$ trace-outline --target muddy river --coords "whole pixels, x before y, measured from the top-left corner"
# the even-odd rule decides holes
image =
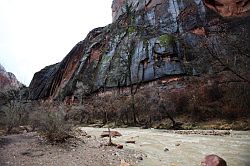
[[[124,148],[128,148],[137,150],[141,152],[146,155],[141,162],[138,163],[138,165],[147,166],[200,166],[201,161],[205,155],[212,154],[216,154],[223,158],[227,161],[227,166],[250,166],[250,131],[230,131],[229,135],[218,136],[214,135],[190,134],[179,134],[172,131],[151,129],[127,128],[117,128],[113,130],[119,131],[122,135],[121,137],[113,138],[113,142],[123,144]],[[101,132],[107,129],[103,128],[98,128],[84,127],[83,129],[90,135],[95,135],[96,137],[100,137]],[[137,143],[133,144],[127,144],[124,142],[129,140],[133,140]],[[204,131],[198,131],[194,133],[200,133]],[[219,133],[222,131],[218,131]]]

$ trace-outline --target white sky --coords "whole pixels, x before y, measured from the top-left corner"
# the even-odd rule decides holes
[[[74,45],[85,38],[88,32],[94,28],[104,26],[112,22],[111,14],[112,14],[111,8],[112,0],[0,0],[0,63],[4,66],[6,70],[14,73],[19,80],[20,81],[28,86],[35,72],[36,72],[47,66],[61,61],[74,46]]]

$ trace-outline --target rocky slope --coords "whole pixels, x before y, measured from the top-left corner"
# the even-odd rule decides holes
[[[36,73],[29,87],[30,91],[30,99],[35,100],[39,99],[56,98],[62,100],[69,96],[80,98],[86,95],[96,92],[104,91],[110,88],[123,87],[133,84],[141,84],[162,78],[167,78],[171,76],[202,76],[219,77],[219,82],[240,82],[249,84],[250,78],[249,73],[250,21],[249,13],[250,9],[250,0],[244,0],[137,0],[114,0],[112,7],[113,23],[105,27],[97,28],[91,31],[85,39],[77,44],[60,63],[48,66]]]
[[[0,63],[0,90],[15,89],[17,89],[21,87],[22,85],[16,78],[14,74],[10,72],[6,72],[6,71],[2,65]]]

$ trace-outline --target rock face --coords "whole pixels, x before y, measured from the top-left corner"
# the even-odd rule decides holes
[[[250,10],[250,1],[248,0],[205,0],[204,2],[208,7],[217,12],[221,15],[226,17],[233,16],[239,16],[243,15],[248,11]]]
[[[124,87],[133,84],[144,83],[166,77],[175,75],[196,76],[225,72],[229,73],[231,79],[249,82],[250,78],[248,73],[249,69],[249,45],[250,41],[249,30],[250,26],[249,7],[249,0],[240,0],[236,1],[230,0],[141,0],[114,0],[112,7],[113,23],[105,27],[93,29],[85,39],[77,44],[60,63],[46,67],[39,72],[35,74],[30,86],[30,99],[36,100],[38,99],[55,98],[63,100],[65,97],[72,96],[79,99],[94,92],[103,91],[109,88],[118,87]]]
[[[6,71],[2,65],[0,63],[0,90],[14,89],[18,89],[19,88],[23,85],[18,81],[13,73],[7,72]]]

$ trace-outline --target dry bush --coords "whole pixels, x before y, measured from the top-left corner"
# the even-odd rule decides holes
[[[174,101],[176,106],[175,110],[177,115],[182,115],[188,112],[189,100],[188,96],[184,94],[180,94],[173,96],[173,103]]]
[[[110,122],[116,122],[117,120],[117,114],[119,109],[118,107],[118,103],[119,99],[115,96],[107,95],[105,96],[92,96],[91,99],[85,101],[84,105],[85,111],[83,112],[87,112],[88,123],[100,123],[100,120],[103,125],[104,125]],[[84,116],[86,115],[85,113]]]
[[[139,92],[135,94],[135,104],[137,112],[137,116],[139,124],[145,125],[149,127],[151,124],[152,120],[156,119],[157,116],[159,116],[158,107],[159,102],[160,98],[159,93],[156,89],[152,88],[142,89],[143,90],[137,91]]]
[[[241,117],[249,117],[250,103],[250,85],[247,83],[234,83],[224,89],[224,95],[222,101],[224,104],[222,110],[223,115],[228,116],[226,117],[232,120]]]
[[[29,118],[29,122],[33,129],[37,129],[49,142],[63,142],[70,138],[70,132],[72,125],[69,121],[67,121],[65,110],[66,109],[63,105],[59,105],[55,104],[54,105],[50,104],[45,104],[37,108],[37,111],[35,111],[31,112]]]
[[[132,122],[132,118],[130,114],[131,113],[130,106],[130,98],[129,100],[128,96],[121,96],[121,97],[117,99],[115,103],[115,107],[117,108],[117,117],[115,122],[119,125],[119,124],[122,125],[130,125]]]
[[[43,111],[39,111],[41,110],[37,111],[34,111],[29,113],[29,122],[28,122],[32,129],[32,131],[34,131],[38,130],[41,124],[40,125],[41,121],[41,117],[43,116]]]
[[[242,83],[236,82],[238,83],[224,84],[214,83],[212,84],[200,86],[191,91],[187,95],[189,99],[188,111],[190,114],[192,119],[196,121],[201,121],[217,119],[222,119],[233,120],[244,117],[249,117],[250,99],[250,87],[248,83]]]
[[[86,105],[73,105],[69,110],[68,112],[67,110],[67,116],[66,114],[67,118],[66,119],[73,121],[75,123],[89,123],[90,121],[90,112],[88,108],[90,108]]]
[[[26,123],[27,117],[27,113],[24,106],[20,102],[16,101],[10,101],[9,103],[5,105],[6,106],[2,108],[3,112],[3,117],[2,121],[5,126],[6,130],[7,133],[11,133],[12,129],[15,127],[17,127],[24,124],[25,121]]]
[[[183,84],[188,85],[184,88],[176,89],[168,89],[168,87],[155,86],[153,87],[141,87],[134,95],[134,106],[131,102],[131,95],[125,94],[110,94],[103,96],[92,96],[83,101],[83,105],[73,106],[67,114],[68,118],[75,120],[81,123],[97,123],[104,125],[115,121],[115,126],[124,125],[135,125],[134,120],[136,117],[136,122],[141,126],[146,126],[150,127],[153,123],[157,123],[163,121],[169,121],[169,116],[179,120],[183,118],[185,121],[192,122],[196,122],[207,121],[215,119],[228,119],[243,116],[248,116],[249,104],[250,103],[249,98],[249,85],[247,84],[243,86],[239,85],[236,85],[225,88],[225,85],[221,85],[218,81],[209,81],[210,78],[193,78],[189,80],[184,80]],[[159,105],[163,105],[162,109]]]
[[[69,138],[70,138],[70,133],[69,135],[72,126],[66,121],[65,122],[64,116],[62,112],[58,112],[46,111],[47,112],[43,112],[42,116],[40,118],[39,127],[38,127],[40,132],[45,136],[48,141],[53,142],[63,142]]]

